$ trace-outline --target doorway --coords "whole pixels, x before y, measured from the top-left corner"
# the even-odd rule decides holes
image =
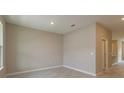
[[[124,62],[124,41],[122,41],[122,54],[121,58]]]
[[[3,25],[0,21],[0,69],[3,68]]]
[[[103,39],[102,40],[102,70],[104,71],[108,69],[108,61],[107,58],[108,60],[107,47],[107,40]]]

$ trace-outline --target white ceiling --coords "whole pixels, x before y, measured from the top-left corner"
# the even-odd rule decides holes
[[[10,23],[22,26],[38,29],[46,31],[58,33],[62,34],[75,30],[80,29],[88,25],[96,22],[101,24],[107,28],[112,31],[124,31],[124,21],[121,20],[122,16],[123,18],[124,16],[116,15],[101,15],[103,16],[97,15],[5,15],[4,17],[6,22],[9,23]],[[76,25],[75,27],[71,27],[69,26],[73,24],[77,24]],[[50,24],[50,22],[54,22],[56,24],[52,25]]]

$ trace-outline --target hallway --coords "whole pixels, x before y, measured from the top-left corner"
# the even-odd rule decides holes
[[[119,63],[114,65],[113,66],[110,70],[104,72],[98,75],[97,77],[108,78],[124,78],[124,61],[123,63]]]

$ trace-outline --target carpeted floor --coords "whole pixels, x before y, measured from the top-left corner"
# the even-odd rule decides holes
[[[9,78],[96,78],[94,77],[96,76],[93,76],[80,72],[70,69],[63,67],[58,67],[60,68],[56,68],[47,70],[36,71],[22,74],[10,76],[7,77]],[[102,73],[97,76],[96,77],[99,78],[120,78],[124,77],[124,63],[121,63],[114,65],[111,69]]]
[[[93,77],[93,76],[79,72],[74,70],[63,67],[58,67],[60,68],[56,68],[47,70],[36,71],[22,74],[10,76],[7,77],[11,78],[88,78]]]

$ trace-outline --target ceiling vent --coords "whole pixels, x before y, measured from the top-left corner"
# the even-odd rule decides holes
[[[71,27],[75,27],[77,25],[73,24],[71,25],[69,26]]]

